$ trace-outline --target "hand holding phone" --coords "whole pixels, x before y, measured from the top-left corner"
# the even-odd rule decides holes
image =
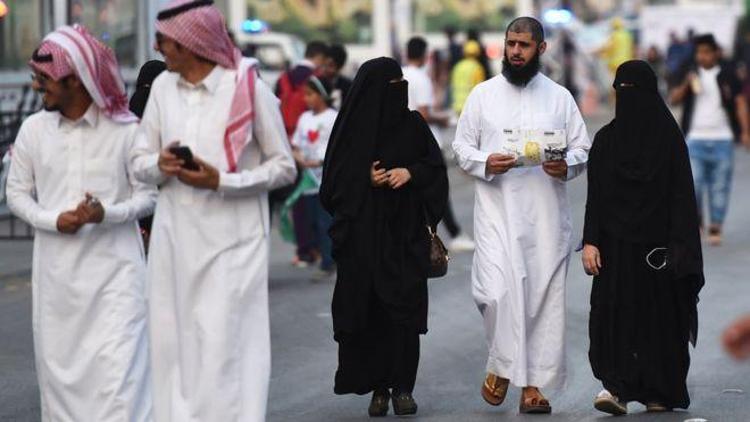
[[[169,152],[174,155],[184,163],[180,166],[186,170],[195,171],[201,170],[200,168],[196,163],[193,158],[193,154],[189,147],[185,146],[181,146],[177,145],[169,148]]]

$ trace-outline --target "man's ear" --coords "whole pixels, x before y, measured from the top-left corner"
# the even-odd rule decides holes
[[[548,42],[544,41],[540,43],[538,49],[540,55],[542,54],[546,51],[547,47],[547,43]]]

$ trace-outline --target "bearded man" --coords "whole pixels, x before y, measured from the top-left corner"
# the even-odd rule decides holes
[[[574,100],[566,89],[539,73],[540,59],[546,48],[542,25],[532,17],[514,19],[507,28],[502,74],[478,85],[468,97],[459,121],[453,147],[460,166],[476,179],[474,222],[476,245],[472,274],[472,293],[483,317],[489,348],[486,379],[481,394],[488,403],[498,406],[503,402],[510,383],[522,388],[520,411],[524,413],[550,413],[551,406],[538,389],[560,384],[564,377],[565,281],[571,247],[571,227],[565,182],[574,178],[585,169],[590,143],[583,120]],[[507,147],[518,133],[556,133],[565,140],[568,152],[536,166],[519,166],[518,156],[508,153]]]

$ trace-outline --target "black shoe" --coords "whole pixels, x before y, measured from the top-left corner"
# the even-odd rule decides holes
[[[413,415],[417,413],[418,407],[411,393],[404,393],[393,394],[392,400],[394,409],[394,414],[398,416]]]
[[[369,416],[374,417],[382,417],[386,416],[389,410],[389,406],[388,402],[390,398],[390,394],[387,389],[385,390],[375,390],[373,393],[370,405],[369,404],[368,412]]]

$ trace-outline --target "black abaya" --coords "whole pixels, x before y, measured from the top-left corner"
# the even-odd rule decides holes
[[[426,225],[436,226],[442,216],[447,201],[448,185],[445,166],[439,149],[427,125],[418,113],[407,111],[407,82],[389,83],[401,76],[400,67],[390,59],[376,59],[363,65],[343,106],[327,153],[320,199],[333,217],[331,232],[334,258],[338,269],[332,307],[335,340],[339,343],[339,361],[334,390],[338,394],[353,393],[364,394],[379,388],[392,388],[409,393],[414,385],[419,355],[419,335],[427,332],[427,271],[429,263],[429,240]],[[380,160],[380,169],[407,168],[412,179],[400,189],[370,186],[370,164]]]
[[[617,93],[616,119],[597,133],[589,155],[588,170],[588,194],[583,243],[599,247],[602,263],[600,274],[593,279],[589,327],[590,343],[589,358],[595,375],[610,392],[624,401],[656,402],[672,408],[687,408],[690,402],[686,382],[690,358],[687,345],[697,338],[697,296],[703,284],[702,259],[693,182],[686,145],[674,119],[658,95],[655,75],[645,62],[632,61],[624,63],[618,70],[615,86]]]

